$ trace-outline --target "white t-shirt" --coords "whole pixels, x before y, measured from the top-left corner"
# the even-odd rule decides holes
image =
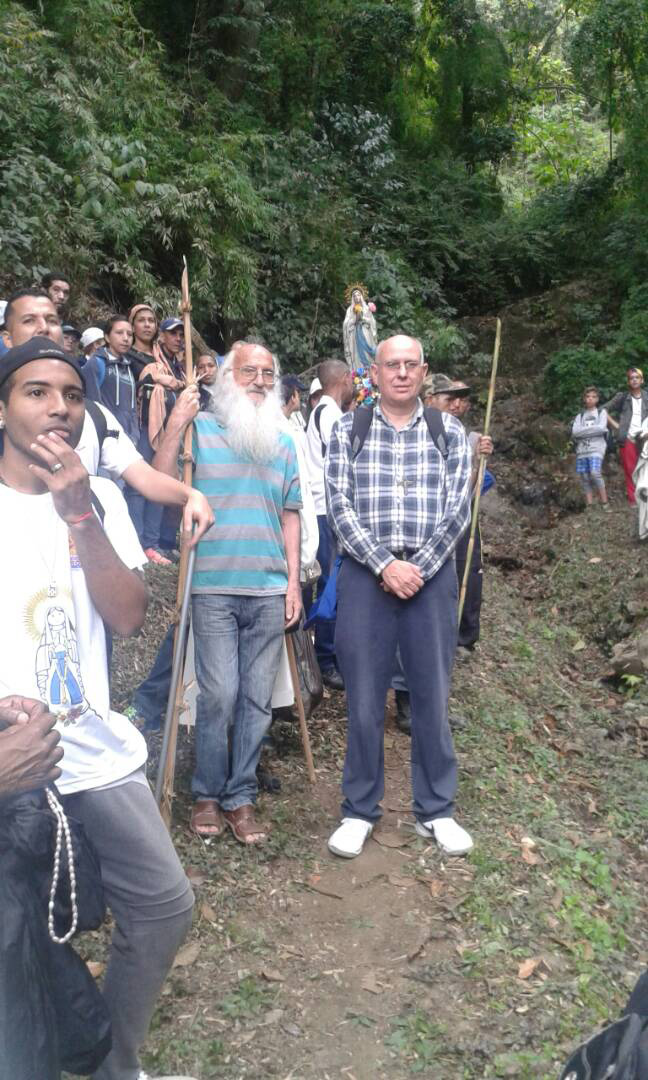
[[[306,435],[306,458],[314,502],[317,515],[324,515],[326,511],[326,503],[324,479],[324,456],[322,452],[322,443],[325,451],[328,446],[333,425],[343,414],[340,408],[333,398],[327,395],[323,395],[309,418]],[[319,432],[315,423],[315,415],[318,414]]]
[[[288,419],[284,418],[280,425],[282,430],[292,438],[297,458],[302,506],[299,512],[301,529],[300,552],[300,564],[302,573],[308,571],[313,565],[315,561],[319,544],[319,532],[316,511],[310,485],[309,475],[305,455],[305,441],[304,432],[298,432],[294,424]]]
[[[126,717],[110,710],[108,673],[104,624],[91,599],[70,532],[54,508],[51,494],[29,495],[0,485],[0,592],[3,602],[0,623],[0,696],[16,694],[43,700],[58,717],[64,756],[60,764],[63,772],[56,785],[63,794],[101,787],[124,778],[143,765],[148,755],[143,737]],[[120,491],[112,481],[91,476],[91,486],[105,510],[104,530],[119,557],[130,569],[142,566],[146,561]]]
[[[97,407],[105,414],[108,431],[119,431],[118,437],[107,436],[104,440],[100,455],[99,441],[96,427],[87,409],[80,439],[76,449],[85,468],[91,476],[96,476],[100,466],[109,476],[111,480],[118,481],[129,466],[143,459],[117,419],[105,406],[97,403]]]
[[[628,431],[628,437],[632,438],[640,433],[642,424],[642,395],[638,397],[632,396],[632,417]]]

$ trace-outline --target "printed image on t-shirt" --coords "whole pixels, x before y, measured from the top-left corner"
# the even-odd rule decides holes
[[[55,714],[64,713],[63,724],[70,724],[91,708],[85,695],[75,630],[71,620],[61,606],[50,606],[45,613],[45,623],[36,654],[36,676],[41,698]]]

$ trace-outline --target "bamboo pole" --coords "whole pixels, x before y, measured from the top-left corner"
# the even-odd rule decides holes
[[[461,622],[474,547],[480,503],[481,491],[486,464],[486,456],[480,455],[475,493],[472,510],[471,527],[463,578],[460,591],[458,613],[458,623]],[[501,320],[497,317],[496,324],[496,334],[488,395],[483,434],[485,436],[489,434],[492,407],[494,396],[501,339]]]
[[[173,671],[177,670],[175,691],[168,704],[163,747],[166,751],[165,757],[160,759],[156,796],[162,816],[169,829],[172,821],[172,805],[174,789],[177,737],[184,690],[184,658],[186,637],[185,628],[182,624],[182,612],[185,611],[185,626],[188,619],[188,604],[190,593],[190,573],[193,569],[195,550],[189,547],[191,536],[182,531],[177,591],[178,621],[174,638]],[[184,326],[185,348],[185,376],[187,386],[193,381],[192,325],[187,262],[184,256],[181,284],[181,310]],[[193,425],[189,424],[185,432],[183,447],[183,482],[188,486],[192,486],[192,435]]]
[[[287,632],[285,639],[288,658],[298,715],[303,748],[309,779],[312,785],[316,783],[316,777],[311,749],[300,684],[292,635]]]

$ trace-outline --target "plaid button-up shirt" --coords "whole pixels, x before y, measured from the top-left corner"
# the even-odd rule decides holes
[[[415,552],[408,560],[418,566],[425,581],[431,579],[451,554],[470,520],[471,455],[463,425],[448,413],[442,413],[448,449],[447,460],[438,451],[429,432],[422,405],[418,402],[415,412],[405,427],[397,431],[376,405],[372,422],[358,457],[353,462],[350,441],[353,413],[344,415],[334,426],[328,446],[325,467],[328,519],[344,551],[378,576],[399,551]]]

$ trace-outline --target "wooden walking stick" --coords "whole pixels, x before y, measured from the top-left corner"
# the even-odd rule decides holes
[[[167,827],[171,826],[178,726],[181,712],[184,688],[183,675],[191,580],[195,556],[195,548],[189,549],[190,535],[182,531],[177,593],[177,604],[179,616],[175,634],[172,673],[172,684],[167,711],[163,745],[164,756],[160,760],[156,790],[156,798]],[[193,381],[193,369],[191,307],[186,256],[183,258],[183,269],[181,283],[181,310],[183,318],[185,343],[185,375],[187,386]],[[183,482],[188,486],[192,486],[192,434],[193,424],[189,424],[185,432],[183,448]],[[177,674],[173,685],[173,673]]]
[[[473,501],[471,525],[463,578],[460,591],[458,611],[458,625],[461,621],[467,589],[478,521],[481,491],[486,464],[486,456],[480,455],[474,500]],[[491,414],[494,395],[501,339],[501,322],[499,317],[496,321],[496,334],[490,381],[485,417],[483,435],[489,435]]]
[[[295,699],[297,706],[302,743],[309,779],[312,785],[316,783],[316,777],[312,755],[301,690],[292,635],[288,632],[285,636],[285,640]]]

